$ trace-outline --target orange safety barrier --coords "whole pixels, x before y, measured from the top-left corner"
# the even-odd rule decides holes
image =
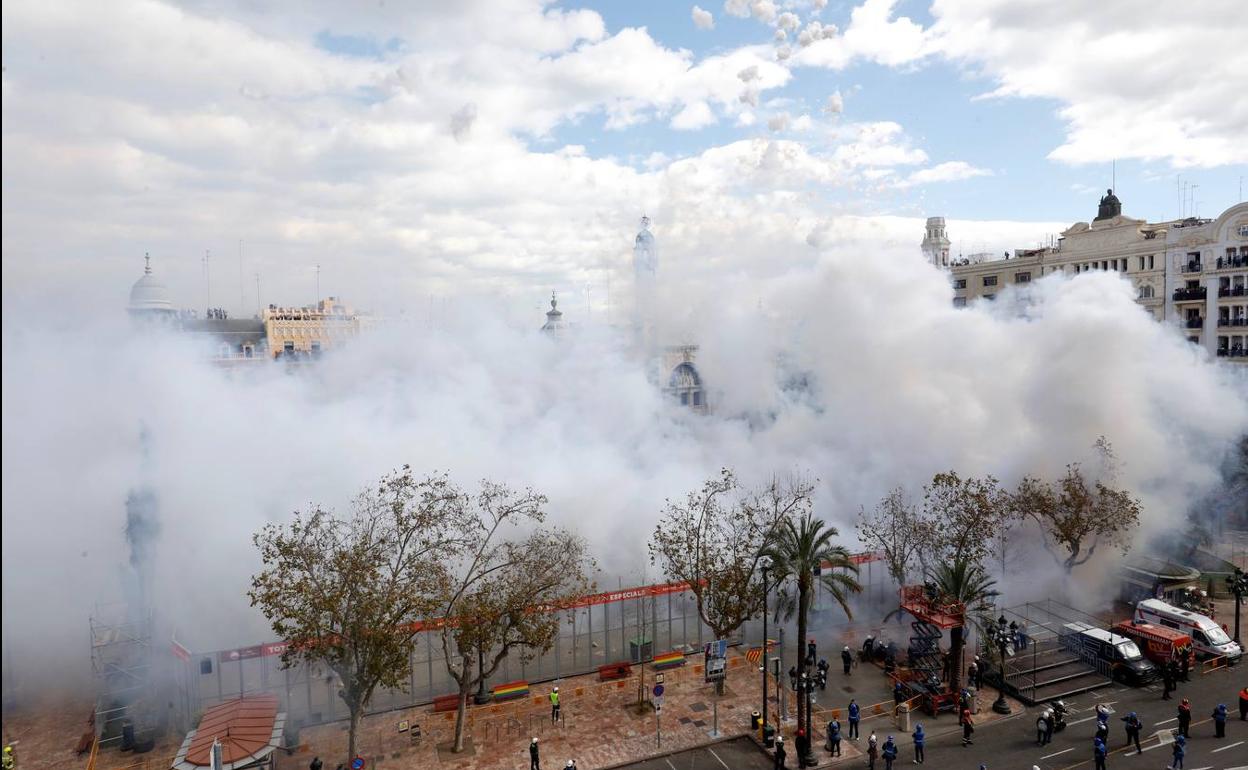
[[[1225,656],[1216,656],[1205,661],[1201,664],[1202,668],[1201,674],[1207,674],[1225,667],[1229,666],[1229,659]]]

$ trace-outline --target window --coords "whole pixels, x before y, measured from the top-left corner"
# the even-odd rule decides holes
[[[983,299],[988,300],[990,301],[995,300],[996,294],[994,293],[988,293],[990,294],[985,294],[983,295]]]
[[[955,297],[953,300],[953,307],[958,308],[965,307],[967,301],[965,297]]]
[[[1015,274],[1014,279],[1015,283],[1025,283],[1030,282],[1031,278],[1031,272],[1021,272]]]
[[[1145,257],[1142,256],[1138,258],[1138,270],[1145,270]]]
[[[1144,285],[1139,287],[1139,299],[1148,299],[1153,298],[1154,294],[1153,286],[1149,285]]]
[[[966,279],[956,279],[954,283],[954,289],[965,289],[967,284]]]
[[[1154,255],[1149,255],[1147,259],[1148,259],[1148,269],[1150,270],[1154,269]]]
[[[1238,228],[1238,233],[1239,237],[1248,237],[1248,225],[1240,225]]]
[[[998,278],[995,274],[991,276],[984,276],[982,285],[986,287],[991,286],[996,286]]]
[[[693,406],[701,406],[703,402],[702,393],[701,391],[693,391]]]
[[[1192,336],[1188,338],[1188,342],[1195,344],[1199,344],[1199,337],[1197,336]]]
[[[293,356],[295,351],[294,342],[289,340],[283,342],[283,353],[288,356]]]

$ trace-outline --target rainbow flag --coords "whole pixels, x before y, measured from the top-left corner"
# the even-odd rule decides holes
[[[498,701],[507,700],[520,697],[526,697],[529,693],[529,686],[527,681],[519,681],[496,686],[492,690],[493,698]]]
[[[659,670],[681,666],[685,664],[685,657],[683,652],[676,651],[654,657],[653,668]]]

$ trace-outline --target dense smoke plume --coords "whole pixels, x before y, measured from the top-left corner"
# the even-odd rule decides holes
[[[1109,273],[1034,281],[1029,293],[955,311],[947,278],[914,251],[834,238],[833,242],[749,281],[731,273],[714,282],[683,283],[679,264],[663,280],[661,326],[668,341],[700,343],[698,366],[710,389],[713,414],[700,418],[665,400],[627,345],[629,332],[590,322],[557,341],[535,332],[540,316],[509,324],[486,302],[452,302],[436,323],[397,321],[297,371],[271,364],[225,373],[177,334],[134,331],[121,315],[52,324],[6,295],[3,370],[3,591],[15,665],[80,670],[86,661],[85,626],[92,603],[118,599],[117,568],[142,550],[127,551],[127,534],[152,534],[155,609],[187,645],[199,651],[266,640],[270,633],[243,596],[258,559],[249,537],[258,527],[314,500],[344,510],[354,492],[405,462],[419,471],[447,470],[465,486],[485,477],[547,493],[552,517],[587,536],[609,582],[638,575],[646,565],[645,541],[666,497],[681,495],[726,465],[750,483],[778,472],[808,473],[820,479],[816,510],[852,539],[854,515],[898,484],[916,490],[938,470],[995,475],[1010,484],[1024,474],[1058,474],[1067,462],[1089,458],[1096,436],[1109,436],[1122,461],[1121,482],[1142,497],[1147,534],[1178,520],[1191,502],[1217,490],[1220,462],[1248,425],[1245,383],[1135,305],[1129,283]],[[146,487],[160,499],[159,531],[126,500],[129,491]],[[153,450],[145,460],[139,425],[151,433]]]

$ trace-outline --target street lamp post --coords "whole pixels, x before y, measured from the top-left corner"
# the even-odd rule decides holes
[[[763,629],[762,650],[760,654],[760,669],[762,681],[762,702],[761,706],[762,724],[762,739],[766,742],[767,730],[767,676],[768,646],[767,621],[768,609],[768,593],[767,572],[772,566],[769,558],[763,557],[760,562],[762,577],[763,599]]]
[[[812,716],[813,694],[815,682],[814,674],[807,675],[806,686],[806,705],[805,710],[806,718],[805,731],[806,731],[808,754],[807,759],[807,764],[812,767],[817,764],[817,759],[815,758],[812,725]]]
[[[1240,619],[1240,607],[1245,596],[1248,596],[1248,575],[1241,568],[1236,567],[1233,574],[1227,576],[1226,580],[1228,588],[1235,598],[1235,610],[1234,641],[1242,646],[1240,632],[1241,628]]]
[[[994,712],[1001,714],[1011,714],[1011,709],[1004,695],[1004,688],[1006,672],[1005,665],[1007,646],[1014,640],[1017,629],[1017,623],[1007,624],[1006,618],[1001,614],[995,626],[990,627],[989,639],[997,647],[1000,657],[999,686],[999,697],[993,705]]]

